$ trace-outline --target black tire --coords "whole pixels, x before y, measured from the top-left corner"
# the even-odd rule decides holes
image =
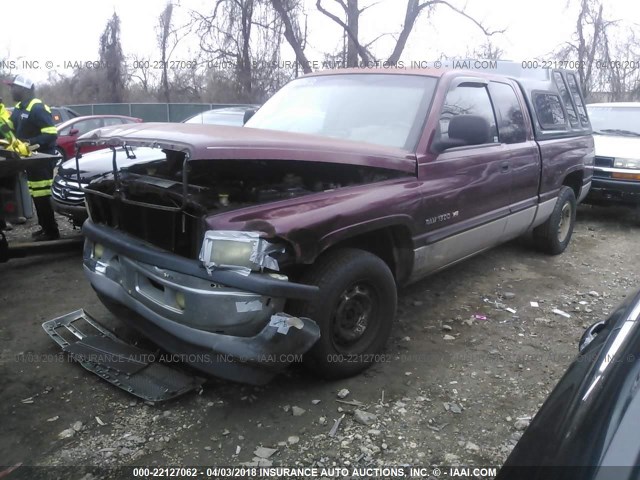
[[[378,257],[368,252],[350,247],[329,252],[320,257],[300,280],[304,283],[320,286],[320,294],[315,302],[297,302],[291,305],[292,313],[312,319],[320,326],[321,337],[304,356],[304,365],[318,375],[332,379],[350,377],[362,371],[378,360],[390,335],[397,306],[397,292],[394,278],[388,266]]]
[[[541,250],[552,255],[557,255],[564,252],[570,242],[575,223],[576,213],[576,199],[574,191],[570,187],[564,186],[561,189],[553,211],[550,217],[541,225],[534,229],[533,235],[536,246]]]

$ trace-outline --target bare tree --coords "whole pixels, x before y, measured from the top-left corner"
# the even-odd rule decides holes
[[[171,37],[174,33],[172,29],[172,23],[173,5],[170,0],[166,5],[159,18],[157,39],[159,48],[160,48],[162,72],[161,79],[161,84],[164,100],[169,104],[171,100],[170,97],[168,73],[168,61],[175,46],[170,49],[169,43]]]
[[[272,81],[280,78],[280,47],[283,35],[283,26],[282,21],[269,0],[217,0],[212,12],[206,15],[199,12],[193,13],[202,52],[209,57],[208,64],[213,66],[209,73],[218,77],[223,74],[232,76],[237,86],[237,101],[258,101],[264,99],[273,89],[280,86],[279,82]]]
[[[129,79],[133,81],[138,85],[145,96],[150,97],[156,88],[156,84],[157,80],[153,69],[151,69],[151,62],[149,58],[145,56],[146,57],[139,56],[136,54],[131,57],[131,62],[127,64],[131,67],[127,74]]]
[[[113,16],[109,19],[103,32],[100,38],[99,56],[101,63],[104,67],[105,71],[105,82],[100,82],[103,87],[103,101],[115,103],[121,103],[123,100],[124,86],[124,58],[120,41],[120,20],[117,14],[114,12]]]
[[[576,0],[578,10],[575,29],[571,39],[563,44],[554,54],[555,58],[572,61],[571,66],[575,65],[584,93],[589,101],[598,100],[616,101],[637,99],[640,94],[640,66],[637,61],[640,44],[635,32],[637,26],[625,24],[624,20],[612,20],[607,18],[602,0]]]
[[[271,0],[271,4],[278,14],[284,26],[284,35],[287,41],[294,51],[297,63],[302,67],[304,73],[311,73],[310,63],[305,53],[306,39],[306,27],[303,35],[297,21],[301,3],[297,0]]]
[[[504,50],[492,42],[489,37],[486,42],[478,47],[473,48],[471,51],[467,50],[467,57],[470,58],[492,60],[499,60],[504,54]]]
[[[347,66],[353,67],[358,66],[358,59],[366,65],[376,61],[374,55],[369,51],[369,47],[378,39],[388,34],[383,33],[367,45],[361,41],[359,33],[360,29],[361,17],[365,10],[378,4],[378,2],[359,8],[359,0],[334,0],[342,10],[343,18],[324,7],[323,0],[316,0],[316,6],[320,12],[332,20],[343,29],[347,38]],[[438,7],[445,7],[455,12],[459,15],[469,20],[487,36],[491,36],[498,33],[502,33],[506,30],[490,30],[461,8],[446,0],[407,0],[404,21],[400,32],[396,37],[395,45],[392,52],[387,59],[385,63],[392,65],[398,64],[415,24],[422,12],[434,13]]]

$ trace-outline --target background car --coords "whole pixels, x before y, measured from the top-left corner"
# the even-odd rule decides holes
[[[182,123],[213,124],[235,126],[242,126],[244,122],[244,118],[245,112],[255,110],[260,107],[256,105],[243,106],[229,107],[205,111],[197,114],[182,121]]]
[[[57,125],[61,123],[72,119],[80,116],[80,114],[74,110],[68,107],[62,106],[51,106],[51,111],[54,122]]]
[[[637,466],[640,458],[640,436],[637,429],[640,424],[640,290],[628,295],[623,302],[608,318],[587,328],[579,343],[579,354],[533,419],[497,476],[496,480],[525,480],[532,479],[549,480],[570,479],[574,480],[599,479],[640,480],[640,470]]]
[[[603,205],[623,204],[640,206],[640,103],[634,102],[621,102],[617,103],[606,103],[588,104],[587,109],[592,123],[595,147],[595,162],[591,189],[584,203]]]
[[[92,130],[103,127],[142,122],[140,118],[116,115],[94,115],[92,116],[79,116],[57,125],[58,133],[57,147],[58,153],[62,155],[64,160],[71,158],[75,156],[76,141],[78,137]],[[84,153],[106,147],[98,146],[83,146],[80,153]]]
[[[90,181],[112,171],[113,154],[111,150],[104,149],[83,155],[78,161],[80,168],[80,174],[78,179],[75,157],[60,165],[54,179],[52,187],[52,203],[56,212],[69,218],[75,226],[81,226],[87,216],[82,188],[86,187]],[[132,148],[116,148],[116,162],[119,168],[127,167],[136,163],[158,160],[163,160],[167,157],[160,149],[142,147]]]

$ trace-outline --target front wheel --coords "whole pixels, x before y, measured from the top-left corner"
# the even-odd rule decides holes
[[[555,255],[562,253],[567,247],[570,241],[574,227],[576,215],[576,199],[574,191],[570,187],[564,186],[561,189],[553,211],[550,217],[541,225],[534,229],[533,234],[536,245],[543,251],[550,254]]]
[[[303,302],[292,305],[295,314],[310,318],[318,323],[321,331],[320,339],[304,357],[304,365],[325,378],[343,378],[357,374],[375,362],[382,351],[390,335],[397,305],[397,295],[395,282],[389,267],[379,257],[360,249],[346,248],[327,253],[318,259],[316,263],[303,277],[302,282],[315,285],[321,289],[316,301]]]

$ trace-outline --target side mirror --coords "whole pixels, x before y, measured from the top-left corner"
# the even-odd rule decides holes
[[[257,112],[257,109],[249,109],[244,112],[243,121],[243,125],[247,123],[250,118]]]
[[[448,138],[434,141],[432,146],[435,151],[440,153],[450,148],[464,146],[479,145],[489,143],[490,139],[490,127],[489,123],[484,117],[477,115],[457,115],[450,119],[448,127]]]
[[[78,135],[79,133],[79,129],[75,128],[74,128],[70,130],[69,133],[70,136]]]

